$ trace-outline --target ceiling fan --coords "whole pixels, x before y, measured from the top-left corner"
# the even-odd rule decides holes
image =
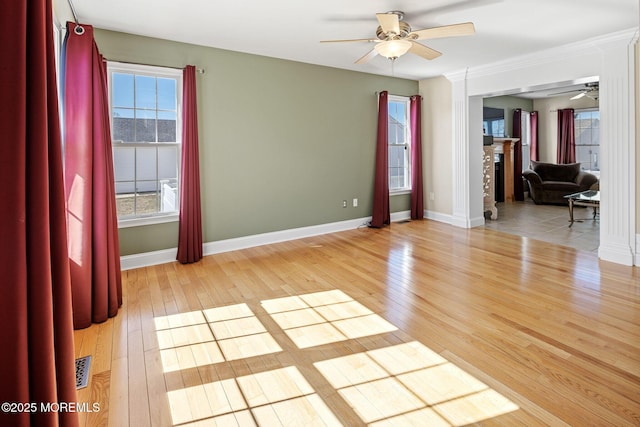
[[[599,82],[597,81],[595,82],[588,82],[584,84],[584,89],[577,89],[561,92],[557,92],[549,94],[548,96],[555,96],[563,94],[579,92],[570,98],[570,100],[576,100],[586,96],[597,101],[599,96]]]
[[[599,82],[595,82],[591,83],[586,83],[585,88],[576,95],[570,98],[570,100],[576,100],[586,96],[595,100],[599,99],[598,98],[599,92]]]
[[[379,25],[376,31],[376,38],[368,39],[336,40],[325,40],[320,43],[359,42],[369,42],[376,43],[373,49],[354,62],[358,64],[362,64],[379,54],[393,61],[399,57],[409,52],[431,61],[443,54],[416,41],[420,40],[469,35],[475,34],[474,24],[470,22],[443,26],[413,31],[410,25],[404,21],[404,12],[398,11],[389,12],[376,14]]]

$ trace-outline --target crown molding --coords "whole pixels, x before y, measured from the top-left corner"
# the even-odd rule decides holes
[[[479,66],[456,71],[445,74],[446,78],[453,82],[462,81],[471,78],[475,78],[489,76],[501,73],[513,71],[532,66],[539,66],[547,63],[551,63],[572,58],[591,54],[596,50],[600,51],[606,49],[608,45],[624,43],[626,45],[630,45],[638,41],[638,28],[636,27],[560,46],[544,50],[526,54]]]

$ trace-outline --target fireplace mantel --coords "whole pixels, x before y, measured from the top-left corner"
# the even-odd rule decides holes
[[[504,154],[504,168],[503,172],[504,180],[504,198],[505,202],[512,202],[515,200],[514,195],[514,163],[513,144],[519,141],[519,138],[502,137],[496,138],[494,136],[494,146],[496,154]]]

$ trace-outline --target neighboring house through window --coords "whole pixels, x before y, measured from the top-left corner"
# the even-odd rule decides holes
[[[411,187],[411,169],[410,171],[411,160],[410,153],[411,141],[409,121],[409,111],[410,101],[408,97],[389,95],[388,100],[388,128],[389,162],[388,166],[389,174],[389,193],[410,191]]]
[[[117,214],[121,224],[142,218],[156,222],[176,214],[179,209],[178,185],[181,148],[181,109],[182,70],[108,62],[108,68]]]
[[[585,109],[575,110],[574,115],[575,142],[576,150],[576,162],[581,163],[581,169],[594,172],[599,172],[599,126],[600,120],[598,108]]]

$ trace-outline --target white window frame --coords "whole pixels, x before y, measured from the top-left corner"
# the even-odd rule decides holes
[[[180,184],[180,171],[182,144],[182,83],[183,75],[181,69],[154,66],[138,64],[124,63],[112,61],[108,61],[107,64],[109,107],[110,117],[112,117],[112,79],[113,73],[122,73],[170,78],[176,79],[176,128],[177,162],[178,169],[177,174],[178,188]],[[143,214],[125,218],[118,218],[118,224],[119,228],[123,228],[179,221],[179,204],[175,211],[169,212],[159,212]],[[112,141],[112,145],[121,144],[129,144],[137,146],[157,146],[161,144],[166,144],[175,145],[172,143],[123,143],[119,141]],[[113,120],[110,120],[111,133],[113,136]]]
[[[389,181],[389,191],[390,195],[394,195],[407,194],[411,192],[412,175],[411,164],[411,134],[410,111],[410,98],[396,95],[388,95],[388,103],[394,102],[405,104],[406,120],[404,130],[404,144],[393,144],[389,141],[388,144],[389,156],[392,147],[404,147],[405,159],[407,166],[406,170],[407,170],[405,186],[400,187],[391,187],[391,169],[388,167]]]
[[[582,108],[574,110],[574,119],[577,114],[587,112],[598,112],[598,120],[600,120],[600,112],[599,107],[591,107],[589,108]],[[578,147],[583,147],[587,146],[592,147],[600,147],[599,138],[598,139],[598,144],[576,144],[576,151]],[[600,171],[601,170],[582,169],[598,176]],[[578,130],[574,125],[574,130],[576,137],[578,134]],[[593,124],[590,128],[593,132],[594,126],[593,128]],[[576,162],[580,162],[580,159],[576,158]],[[597,163],[591,160],[590,164]],[[582,162],[581,168],[583,168],[584,163]],[[591,140],[593,143],[593,138]],[[599,160],[597,162],[599,165]]]

